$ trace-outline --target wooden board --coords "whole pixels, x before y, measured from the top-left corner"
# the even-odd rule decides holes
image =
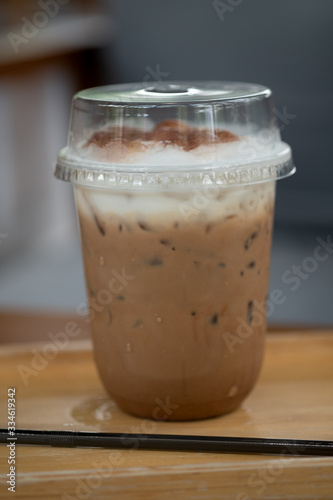
[[[17,408],[16,424],[18,428],[132,432],[180,433],[184,434],[319,439],[333,440],[333,331],[308,331],[304,332],[275,333],[268,335],[265,363],[260,379],[253,392],[236,412],[223,417],[197,422],[170,423],[149,421],[135,418],[121,412],[106,395],[96,373],[89,341],[71,341],[65,350],[59,351],[38,371],[26,377],[26,385],[19,373],[23,366],[29,369],[36,352],[42,352],[43,344],[20,344],[3,346],[0,350],[0,427],[6,427],[7,387],[15,387]],[[84,499],[88,498],[109,499],[225,499],[248,500],[260,498],[321,499],[333,499],[333,457],[298,457],[206,453],[166,452],[135,450],[73,449],[21,446],[16,449],[17,484],[15,498],[38,499]],[[0,446],[1,475],[0,498],[13,498],[5,483],[9,467],[7,463],[8,448]]]

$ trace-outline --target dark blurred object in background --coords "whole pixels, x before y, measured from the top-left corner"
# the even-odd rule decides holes
[[[147,0],[140,2],[133,0],[115,1],[118,30],[112,52],[117,70],[118,81],[141,81],[152,70],[151,80],[160,73],[162,80],[224,80],[247,81],[265,84],[273,90],[278,119],[283,139],[292,146],[296,165],[299,169],[296,175],[280,185],[277,201],[276,221],[283,224],[328,225],[333,226],[333,178],[331,140],[333,133],[333,67],[332,58],[333,36],[332,22],[333,16],[333,2],[329,0],[292,0],[267,1],[257,0],[232,2],[213,0],[168,0]]]

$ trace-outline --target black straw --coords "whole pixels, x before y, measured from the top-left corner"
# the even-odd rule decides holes
[[[156,434],[112,433],[66,431],[16,430],[13,436],[9,435],[7,429],[0,429],[0,443],[7,443],[14,442],[18,445],[24,444],[29,445],[42,445],[62,447],[83,447],[129,449],[139,449],[173,451],[213,452],[274,454],[286,455],[310,455],[333,456],[333,441],[328,441],[289,439],[255,438],[207,436]]]

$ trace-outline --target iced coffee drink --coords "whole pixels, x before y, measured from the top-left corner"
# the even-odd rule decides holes
[[[106,390],[122,409],[137,416],[158,419],[180,420],[205,418],[223,414],[237,408],[252,388],[258,376],[263,358],[266,321],[264,303],[267,294],[276,179],[292,172],[289,147],[277,140],[277,131],[271,128],[271,146],[261,145],[258,130],[250,133],[248,124],[222,122],[208,128],[206,120],[196,120],[197,109],[188,120],[177,118],[168,110],[168,119],[158,120],[155,107],[148,120],[133,118],[138,109],[129,105],[128,117],[122,109],[122,120],[111,120],[86,128],[80,137],[79,152],[86,171],[66,163],[67,175],[74,181],[90,310],[89,318],[97,367]],[[210,98],[198,107],[212,109]],[[279,172],[275,156],[279,156]],[[176,99],[169,95],[171,103]]]

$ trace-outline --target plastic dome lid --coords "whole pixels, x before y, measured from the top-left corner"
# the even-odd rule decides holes
[[[108,188],[112,187],[130,189],[183,189],[190,185],[210,184],[224,187],[274,180],[291,175],[295,172],[290,147],[282,141],[273,111],[274,107],[271,90],[263,86],[247,83],[225,82],[166,82],[168,83],[144,84],[140,83],[108,86],[84,90],[75,95],[73,101],[68,144],[59,154],[55,175],[59,178],[77,184]]]

